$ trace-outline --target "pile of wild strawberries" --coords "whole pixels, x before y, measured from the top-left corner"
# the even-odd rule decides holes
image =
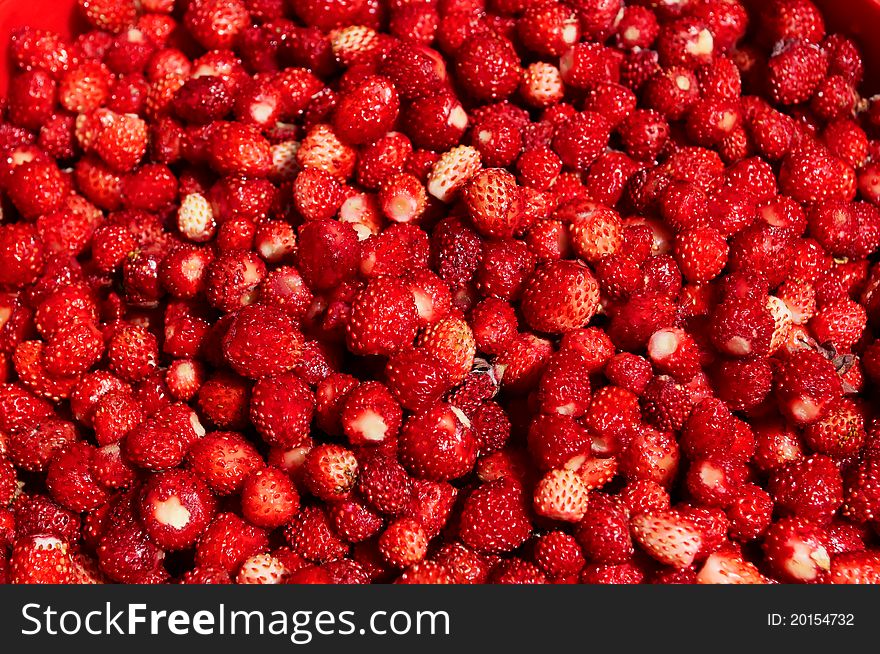
[[[0,327],[0,579],[12,582],[237,583],[763,583],[788,582],[873,583],[880,581],[880,415],[875,415],[880,369],[880,262],[880,101],[859,96],[864,64],[852,39],[827,31],[811,0],[771,0],[751,17],[739,0],[137,0],[79,0],[86,31],[72,39],[22,26],[10,39],[14,73],[0,123]]]

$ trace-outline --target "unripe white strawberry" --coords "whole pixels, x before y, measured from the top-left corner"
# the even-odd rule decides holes
[[[216,231],[216,224],[211,206],[207,199],[199,193],[193,193],[186,196],[181,203],[178,213],[178,227],[181,233],[188,239],[195,242],[207,242],[213,237]]]

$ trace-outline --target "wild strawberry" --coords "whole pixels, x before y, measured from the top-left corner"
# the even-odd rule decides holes
[[[669,432],[656,430],[646,426],[637,429],[635,434],[629,435],[629,439],[620,455],[621,472],[628,478],[632,480],[645,480],[668,486],[677,472],[680,456],[678,445]],[[677,416],[681,414],[681,410],[670,405],[671,415]]]
[[[620,507],[628,516],[670,509],[670,498],[668,492],[656,482],[645,479],[639,479],[627,483],[623,488],[617,498]]]
[[[873,451],[869,450],[863,454],[861,458],[852,469],[847,472],[844,489],[843,513],[852,520],[858,523],[866,522],[874,519],[877,514],[877,508],[880,501],[877,478],[880,467],[878,463],[878,458]]]
[[[108,498],[107,492],[97,484],[92,476],[90,468],[95,448],[84,442],[75,442],[56,453],[49,465],[47,472],[47,486],[53,498],[61,505],[75,511],[82,511],[94,509],[105,503]]]
[[[285,372],[295,366],[302,356],[303,340],[302,335],[279,309],[265,305],[251,305],[240,310],[235,316],[223,341],[223,350],[226,358],[237,372],[254,379]]]
[[[176,467],[183,459],[190,444],[199,437],[204,435],[205,431],[195,414],[186,405],[180,404],[167,405],[162,413],[146,420],[126,434],[123,445],[127,460],[139,467],[151,470],[159,470]]]
[[[428,548],[428,539],[422,527],[418,521],[404,517],[392,522],[379,537],[378,545],[383,558],[391,565],[398,568],[403,568],[414,564],[424,559]]]
[[[539,515],[552,519],[570,522],[577,522],[582,519],[587,508],[589,490],[576,471],[569,470],[555,469],[547,472],[535,487],[533,499],[535,510]]]
[[[478,552],[491,553],[501,553],[511,551],[524,542],[531,533],[531,524],[525,509],[524,500],[519,490],[502,481],[483,483],[466,498],[461,515],[460,534],[464,543]]]
[[[308,451],[303,466],[303,480],[306,486],[312,494],[326,501],[337,500],[346,497],[353,487],[357,478],[357,461],[352,452],[342,447],[334,445],[320,445]]]
[[[302,442],[307,435],[315,404],[314,396],[309,387],[298,377],[293,372],[262,378],[253,386],[250,401],[250,419],[266,443],[276,446],[293,446]]]
[[[613,209],[591,201],[583,200],[575,200],[563,204],[555,213],[555,217],[568,224],[572,246],[576,254],[591,264],[595,265],[608,255],[614,255],[620,247],[622,224],[619,216]]]
[[[412,485],[412,480],[404,469],[395,459],[378,454],[366,456],[359,461],[358,490],[370,506],[381,513],[389,515],[394,515],[402,513],[411,500],[413,490]]]
[[[715,230],[709,227],[686,230],[676,236],[675,246],[676,260],[683,273],[688,280],[694,282],[705,282],[715,278],[723,269],[727,262],[728,246],[723,237]]]
[[[654,333],[648,343],[648,354],[652,361],[663,371],[668,373],[683,382],[690,381],[700,368],[701,352],[692,337],[686,332],[680,329],[668,328]]]
[[[218,49],[226,49],[231,47],[236,37],[247,25],[249,21],[249,17],[246,7],[237,0],[201,0],[190,5],[184,17],[184,21],[188,30],[198,43],[207,50]]]
[[[236,577],[236,584],[275,584],[282,583],[290,573],[281,560],[269,554],[257,554],[247,559],[242,565]]]
[[[714,38],[706,23],[701,19],[694,17],[687,17],[673,21],[662,26],[657,38],[656,47],[661,65],[666,66],[681,66],[692,69],[711,62],[715,51]]]
[[[405,423],[400,435],[398,447],[401,461],[408,470],[419,478],[440,481],[458,478],[471,470],[476,459],[477,447],[476,439],[469,420],[458,408],[449,405],[437,403],[432,407],[412,417]]]
[[[661,328],[672,325],[674,309],[670,300],[655,292],[637,292],[632,294],[628,300],[615,307],[608,332],[617,347],[627,350],[637,349],[644,346],[652,334]]]
[[[728,460],[724,461],[699,460],[692,462],[685,478],[685,483],[690,497],[701,506],[712,507],[726,507],[738,494],[747,474],[747,469],[744,464]]]
[[[805,583],[817,580],[822,573],[830,568],[830,558],[824,544],[826,536],[821,528],[808,522],[792,518],[783,518],[768,528],[764,538],[763,547],[766,562],[769,568],[777,578],[788,583]]]
[[[773,501],[768,493],[756,485],[747,483],[740,487],[736,497],[726,509],[726,515],[730,522],[729,530],[731,538],[741,541],[750,541],[760,536],[771,523],[773,507]]]
[[[616,565],[607,565],[595,564],[587,565],[582,571],[579,577],[580,583],[587,584],[640,584],[644,579],[644,572],[639,567],[629,562]]]
[[[238,491],[250,473],[262,466],[257,450],[252,444],[240,435],[233,432],[215,432],[193,442],[188,453],[189,464],[194,473],[218,495],[227,495]]]
[[[78,4],[85,19],[93,27],[111,32],[120,32],[134,22],[137,16],[137,8],[135,3],[128,0],[80,0]]]
[[[360,500],[356,498],[346,498],[329,505],[328,516],[335,531],[346,540],[353,543],[360,542],[378,533],[384,524],[382,518],[368,507]]]
[[[793,461],[777,469],[770,478],[768,489],[776,504],[786,512],[797,517],[822,523],[827,523],[840,506],[844,498],[843,494],[844,490],[840,472],[829,457],[821,455],[815,455],[801,461]]]
[[[769,43],[773,43],[788,39],[798,38],[817,43],[821,41],[825,33],[825,26],[823,17],[818,8],[811,0],[774,0],[764,7],[761,14],[761,37]]]
[[[351,389],[342,400],[341,426],[352,445],[367,445],[393,441],[396,437],[402,422],[402,413],[399,405],[382,384],[370,381]],[[319,390],[319,413],[320,411],[321,394]]]
[[[335,109],[334,118],[334,130],[341,140],[354,144],[371,143],[389,131],[398,116],[399,100],[395,87],[386,77],[374,76],[360,81],[356,89],[342,95]]]
[[[355,353],[364,354],[389,354],[398,348],[411,344],[414,339],[417,325],[417,309],[412,295],[400,281],[385,277],[378,277],[369,282],[365,290],[358,295],[353,305],[350,321],[347,327],[347,340],[349,348]]]
[[[632,556],[633,548],[630,532],[628,517],[613,501],[603,494],[594,494],[581,521],[578,525],[575,536],[584,553],[590,560],[600,564],[615,564],[627,562]]]
[[[565,166],[577,170],[583,170],[589,167],[599,156],[607,143],[610,128],[607,120],[599,114],[589,111],[583,111],[575,114],[556,129],[552,144],[553,149],[559,156]]]
[[[464,42],[455,55],[455,69],[458,80],[465,92],[478,101],[497,100],[510,96],[519,84],[520,70],[516,54],[510,42],[503,37],[494,35],[488,38],[484,35],[472,37]]]
[[[697,573],[697,584],[763,584],[768,583],[766,579],[752,563],[743,559],[740,553],[732,549],[722,549],[710,555]]]
[[[796,424],[804,425],[817,421],[827,405],[842,394],[841,381],[832,363],[819,353],[809,350],[803,350],[791,356],[778,370],[775,382],[777,397],[782,413]]]
[[[149,479],[141,490],[138,500],[138,508],[142,523],[153,541],[163,549],[170,550],[186,548],[194,543],[207,527],[213,516],[215,508],[215,501],[213,495],[199,479],[190,473],[175,470],[157,474]]]
[[[807,426],[804,430],[804,439],[807,445],[815,452],[835,457],[845,457],[857,454],[864,443],[866,438],[863,411],[859,405],[847,398],[841,398],[830,403],[818,421]]]
[[[867,320],[864,307],[847,298],[838,301],[825,304],[809,322],[809,329],[817,340],[822,343],[830,343],[838,349],[845,350],[850,348],[861,339]]]
[[[459,146],[444,153],[432,168],[428,178],[427,190],[430,195],[444,202],[451,200],[457,193],[480,168],[480,157],[478,151],[468,146]]]
[[[880,577],[880,558],[875,551],[870,550],[862,552],[849,552],[833,555],[831,559],[830,567],[823,579],[823,583],[838,584],[874,584]]]
[[[644,162],[650,162],[656,159],[665,146],[669,136],[669,127],[664,116],[654,110],[646,109],[636,109],[629,114],[618,128],[622,143],[627,153],[636,160]]]
[[[769,353],[774,329],[774,320],[766,308],[757,303],[741,300],[729,301],[718,306],[712,320],[711,335],[713,345],[722,353],[738,357],[761,355]]]
[[[9,582],[15,584],[59,584],[74,583],[73,564],[68,543],[54,536],[42,535],[35,535],[18,539],[11,552],[9,563]]]
[[[558,66],[563,80],[566,85],[571,87],[589,89],[601,83],[616,83],[619,79],[620,56],[612,49],[595,43],[577,43],[563,53]]]
[[[605,375],[611,383],[635,394],[641,394],[653,376],[653,371],[651,365],[645,358],[625,352],[617,354],[609,360],[604,370]]]
[[[405,509],[404,514],[420,523],[425,531],[428,538],[434,538],[446,525],[457,498],[458,491],[450,484],[446,482],[435,482],[421,479],[413,480],[413,491],[409,505]]]
[[[303,508],[285,528],[285,535],[296,553],[313,562],[329,562],[343,557],[348,550],[348,546],[332,531],[325,512],[321,507],[309,506]]]
[[[284,525],[296,514],[299,507],[299,495],[292,481],[286,472],[274,467],[267,467],[251,473],[244,482],[241,489],[242,515],[250,523],[262,528],[271,529]]]
[[[631,519],[632,532],[637,543],[652,557],[664,564],[680,568],[688,567],[694,560],[702,545],[700,534],[688,520],[672,512],[639,514]]]
[[[266,550],[268,543],[265,532],[231,513],[218,513],[199,540],[195,550],[195,559],[198,566],[210,568],[215,567],[228,572],[234,571],[250,557]]]
[[[407,173],[400,173],[385,180],[380,190],[379,201],[382,212],[389,220],[398,223],[406,223],[417,222],[422,216],[426,208],[427,198],[425,188],[417,178]]]
[[[561,531],[551,531],[539,538],[535,547],[535,559],[538,566],[550,577],[556,578],[571,574],[577,574],[585,563],[584,556],[577,541],[571,536]]]
[[[567,330],[585,326],[597,311],[598,305],[598,284],[588,268],[569,262],[551,262],[538,269],[528,282],[523,296],[522,309],[526,320],[530,326],[541,331],[559,333]]]
[[[271,168],[271,154],[268,141],[253,127],[237,123],[227,123],[219,122],[212,125],[209,137],[209,156],[212,167],[221,174],[230,175],[240,175],[260,177],[265,176]]]

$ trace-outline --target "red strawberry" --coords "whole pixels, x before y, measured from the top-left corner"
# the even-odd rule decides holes
[[[584,556],[577,542],[572,536],[561,531],[551,531],[539,538],[535,547],[535,560],[539,567],[551,578],[556,578],[572,574],[577,574],[584,565]]]
[[[392,522],[379,537],[378,546],[381,553],[386,562],[395,568],[404,568],[421,561],[427,553],[428,545],[428,539],[420,523],[414,519],[404,517]]]
[[[456,52],[455,67],[457,78],[463,90],[477,101],[499,100],[510,96],[517,87],[520,80],[520,69],[518,59],[511,43],[502,36],[481,34],[467,39]]]
[[[193,474],[182,470],[172,470],[151,476],[141,489],[137,501],[137,505],[142,525],[154,543],[166,550],[184,549],[194,544],[204,532],[214,515],[216,504],[215,498],[209,489]]]
[[[353,305],[351,317],[347,327],[347,342],[350,349],[357,354],[389,354],[397,349],[411,344],[415,337],[417,326],[417,309],[412,295],[401,281],[387,277],[377,277],[368,283],[367,288],[357,296]]]
[[[853,552],[838,554],[832,557],[830,568],[824,578],[824,583],[837,584],[876,584],[880,578],[880,556],[873,550],[862,552]]]
[[[247,559],[242,565],[236,577],[236,584],[278,584],[286,580],[290,572],[279,559],[269,554],[257,554]]]
[[[844,514],[854,521],[859,523],[874,520],[878,514],[880,506],[880,483],[877,478],[880,474],[880,458],[872,450],[868,450],[847,474],[845,481],[843,510]]]
[[[625,563],[631,558],[633,551],[628,515],[606,495],[598,493],[592,495],[589,505],[575,533],[577,540],[586,556],[592,561],[602,564],[614,564]]]
[[[556,129],[552,142],[553,149],[559,156],[565,166],[577,170],[585,170],[595,161],[604,149],[608,140],[610,128],[604,117],[599,114],[589,111],[583,111],[575,114]]]
[[[414,411],[422,411],[438,401],[454,383],[450,379],[449,366],[434,353],[425,347],[417,347],[390,357],[385,370],[386,381],[390,390],[404,408]],[[463,343],[466,353],[468,343]],[[393,422],[399,423],[399,419]],[[397,429],[391,430],[396,433]]]
[[[690,521],[673,512],[640,514],[632,518],[631,527],[635,540],[647,553],[661,563],[683,569],[691,564],[699,551],[702,543],[700,534]]]
[[[804,438],[807,445],[814,451],[818,453],[836,457],[843,457],[855,455],[859,452],[866,439],[864,422],[865,418],[863,409],[851,399],[841,398],[829,404],[822,416],[818,421],[807,426],[804,431]]]
[[[218,513],[196,545],[195,554],[196,565],[205,568],[217,568],[230,572],[234,571],[251,556],[267,550],[268,540],[264,531],[252,525],[231,513]]]
[[[576,471],[564,469],[555,469],[547,472],[538,483],[535,488],[533,498],[534,507],[537,514],[551,519],[569,522],[578,522],[583,518],[588,506],[589,489]]]
[[[189,5],[184,18],[185,25],[190,33],[202,47],[208,50],[231,48],[236,37],[249,23],[249,15],[245,5],[237,0],[198,0]]]
[[[477,150],[469,146],[458,146],[443,153],[432,167],[427,180],[427,190],[430,195],[444,202],[450,201],[480,169],[480,156]]]
[[[224,355],[236,371],[245,376],[255,379],[288,371],[298,363],[302,355],[303,343],[303,336],[286,315],[277,308],[265,305],[255,304],[241,309],[235,316],[223,341]]]
[[[777,469],[770,478],[768,490],[779,508],[797,517],[822,523],[828,522],[844,501],[844,487],[838,467],[828,456],[815,455],[801,461],[793,461]]]
[[[298,512],[300,501],[299,495],[288,474],[279,468],[267,467],[252,472],[244,482],[241,491],[242,515],[249,523],[269,530],[285,524]]]
[[[206,435],[192,444],[188,453],[188,459],[192,470],[218,495],[225,495],[238,491],[249,474],[261,466],[258,453],[251,443],[240,435],[233,432],[217,432]]]
[[[298,377],[291,372],[261,379],[253,386],[250,402],[250,419],[265,442],[271,445],[290,447],[300,444],[307,436],[315,405],[314,395],[309,387]]]
[[[129,26],[134,22],[137,16],[137,10],[136,3],[131,0],[79,0],[79,7],[85,19],[95,28],[117,33]]]
[[[73,566],[68,543],[54,536],[38,535],[24,537],[15,543],[9,561],[9,582],[15,584],[65,584],[74,583]]]
[[[437,481],[454,479],[462,476],[473,468],[477,452],[477,443],[469,420],[458,408],[447,404],[439,403],[410,418],[404,425],[399,438],[399,457],[404,466],[417,477]]]
[[[346,497],[354,486],[357,479],[357,460],[352,452],[340,446],[329,444],[322,444],[311,449],[306,456],[302,469],[303,481],[310,492],[317,497],[326,501],[335,501]]]
[[[483,484],[476,489],[466,498],[461,514],[460,535],[465,544],[479,552],[492,553],[500,553],[512,551],[524,542],[531,533],[532,526],[525,509],[524,500],[520,491],[502,480]]]
[[[531,563],[519,558],[513,558],[501,561],[492,571],[489,578],[489,583],[498,584],[513,584],[517,585],[528,584],[545,584],[546,580],[542,572],[536,566]]]
[[[127,460],[138,467],[153,470],[161,470],[175,467],[182,462],[191,443],[198,438],[204,435],[205,431],[194,412],[185,404],[169,404],[158,414],[140,424],[126,435],[123,442],[123,450]]]
[[[320,563],[332,561],[343,557],[348,550],[348,544],[344,542],[332,531],[325,512],[320,506],[308,506],[303,508],[285,528],[285,536],[290,543],[296,553],[313,562]]]
[[[241,175],[259,177],[265,176],[271,168],[271,155],[268,141],[253,127],[236,123],[223,123],[219,122],[212,125],[209,137],[209,154],[211,164],[217,172],[227,175]]]
[[[400,514],[408,505],[412,496],[412,480],[396,459],[377,454],[367,456],[360,460],[358,483],[358,490],[367,502],[380,513],[391,515]]]
[[[851,200],[855,192],[855,175],[853,169],[847,164],[817,145],[810,145],[792,152],[783,159],[779,174],[779,185],[782,192],[801,202],[817,202],[823,200]]]
[[[527,322],[536,330],[557,333],[585,326],[598,309],[598,284],[588,268],[569,262],[552,262],[540,267],[527,283],[523,298],[522,309]]]
[[[731,549],[724,549],[711,554],[697,573],[697,583],[702,584],[765,584],[769,582],[752,563],[744,559],[739,552]]]
[[[727,517],[730,522],[729,531],[731,538],[742,541],[748,541],[759,537],[770,524],[772,517],[773,501],[768,493],[756,485],[747,483],[740,487],[736,497],[726,510]]]
[[[644,572],[633,563],[627,562],[619,565],[610,565],[592,564],[585,567],[582,571],[579,578],[581,584],[640,584],[644,579]]]
[[[382,517],[374,512],[359,499],[349,497],[333,503],[328,507],[328,516],[334,529],[341,537],[350,542],[354,543],[363,541],[378,533],[384,524]]]
[[[842,382],[832,363],[822,355],[812,350],[801,350],[793,355],[779,367],[775,380],[776,392],[781,412],[795,424],[804,425],[818,420],[828,403],[842,395]]]
[[[32,225],[22,224],[7,224],[0,227],[0,274],[0,283],[7,286],[21,288],[35,281],[43,269],[44,263],[43,245],[37,231]]]
[[[361,80],[355,88],[342,95],[335,109],[334,118],[334,130],[342,140],[354,144],[363,144],[370,143],[382,136],[393,126],[398,114],[399,100],[395,86],[387,78],[376,76]]]

